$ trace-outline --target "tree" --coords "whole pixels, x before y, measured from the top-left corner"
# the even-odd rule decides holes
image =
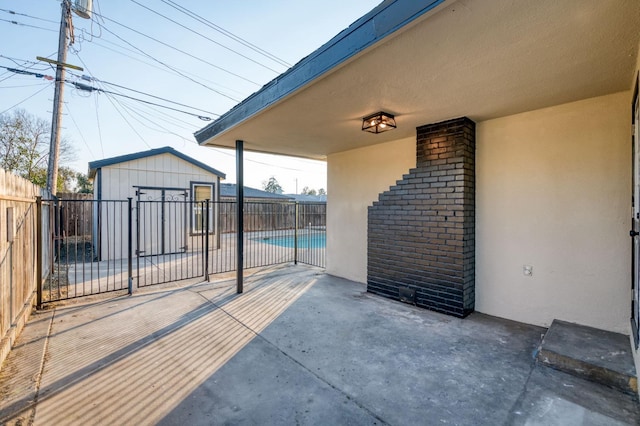
[[[321,188],[319,189],[317,194],[320,195],[327,195],[326,190],[323,188]]]
[[[19,109],[9,113],[0,115],[0,167],[12,173],[20,176],[42,187],[46,186],[46,181],[49,151],[50,125],[47,121],[28,113],[24,110]],[[73,159],[71,143],[63,137],[60,148],[60,162],[64,163]],[[59,171],[60,176],[57,183],[58,189],[62,190],[69,185],[69,170],[64,170],[60,166]]]
[[[268,181],[264,181],[262,182],[263,188],[264,191],[277,194],[281,194],[283,193],[283,189],[274,176],[271,176]]]
[[[89,178],[89,176],[83,173],[78,172],[75,176],[76,182],[76,193],[93,193],[93,185]]]
[[[316,196],[317,194],[316,190],[315,189],[311,189],[307,186],[305,186],[302,190],[301,194],[304,195],[309,195]]]

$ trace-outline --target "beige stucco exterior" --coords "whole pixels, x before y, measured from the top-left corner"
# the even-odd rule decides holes
[[[615,331],[627,333],[630,313],[629,305],[631,256],[628,232],[630,226],[631,192],[629,94],[624,92],[482,122],[477,124],[476,193],[476,308],[480,312],[547,327],[554,318]],[[533,276],[523,275],[523,265],[533,265]]]
[[[528,323],[547,326],[556,318],[621,332],[628,333],[631,253],[628,237],[631,187],[629,113],[629,92],[614,94],[477,123],[476,204],[476,309],[481,312]],[[366,283],[367,223],[367,207],[415,164],[415,137],[331,155],[328,159],[327,271],[332,274]],[[533,266],[533,277],[523,276],[524,264]]]
[[[331,155],[329,155],[327,165],[327,184],[328,188],[327,209],[327,273],[360,282],[366,282],[367,244],[367,208],[377,197],[411,168],[416,166],[416,147],[415,136],[399,140]]]

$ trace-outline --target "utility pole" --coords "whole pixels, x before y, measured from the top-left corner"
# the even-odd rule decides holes
[[[71,9],[69,0],[63,0],[61,4],[61,18],[56,71],[54,101],[53,105],[52,124],[50,143],[49,160],[47,176],[47,188],[53,196],[57,191],[58,168],[60,145],[60,132],[63,100],[65,73],[66,75],[64,64],[66,64],[67,52],[67,34],[68,28],[71,24]]]

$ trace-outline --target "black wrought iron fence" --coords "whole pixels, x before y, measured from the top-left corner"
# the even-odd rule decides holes
[[[134,287],[140,287],[234,271],[237,263],[236,202],[196,202],[179,195],[157,199],[117,200],[44,200],[41,204],[44,229],[50,229],[43,243],[45,248],[42,263],[50,265],[42,290],[42,301],[47,302],[118,290],[132,291]],[[326,204],[299,204],[288,202],[246,202],[243,207],[244,223],[244,269],[293,262],[298,262],[325,267]]]

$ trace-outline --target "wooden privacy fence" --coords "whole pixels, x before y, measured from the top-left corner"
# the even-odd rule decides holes
[[[23,327],[35,302],[36,291],[39,281],[36,255],[38,238],[36,197],[45,195],[41,188],[22,178],[0,169],[0,359],[1,365]],[[49,265],[43,263],[43,274],[48,273]],[[44,233],[49,231],[43,228]]]
[[[92,229],[92,204],[79,202],[77,203],[65,203],[63,208],[58,213],[61,227],[66,237],[75,236],[82,236],[91,235]],[[61,193],[56,196],[61,200],[93,200],[93,194],[75,193]]]

